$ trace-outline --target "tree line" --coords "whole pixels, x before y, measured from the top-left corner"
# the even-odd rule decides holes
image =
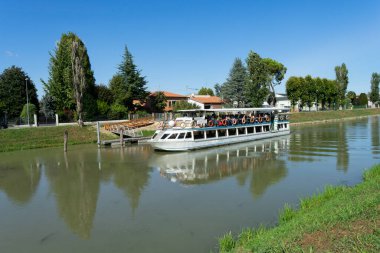
[[[358,97],[354,91],[347,91],[347,87],[349,82],[348,75],[348,71],[346,65],[344,64],[335,67],[336,80],[332,80],[318,77],[314,78],[309,75],[305,77],[299,77],[293,76],[288,79],[286,83],[286,92],[293,108],[296,104],[301,108],[306,106],[310,109],[314,104],[318,110],[320,104],[322,110],[327,109],[336,109],[339,107],[343,108],[352,105],[357,105],[364,106],[368,104],[368,98],[366,94],[362,92]],[[371,80],[371,91],[369,94],[370,100],[374,103],[379,102],[379,89],[380,75],[373,72]]]
[[[69,120],[76,119],[81,126],[84,120],[113,119],[125,118],[128,112],[137,112],[144,113],[143,104],[149,99],[153,111],[160,112],[165,108],[167,99],[162,91],[152,95],[147,90],[147,81],[135,64],[132,55],[125,45],[121,61],[108,84],[96,84],[90,61],[85,44],[75,33],[69,32],[62,35],[54,50],[50,53],[49,68],[48,66],[49,75],[47,80],[41,80],[45,93],[39,102],[34,83],[22,69],[16,66],[5,69],[0,75],[0,112],[7,112],[9,118],[25,117],[27,113],[25,105],[25,97],[29,97],[29,114],[31,115],[37,112],[46,117],[52,117],[56,112],[61,118]],[[261,107],[265,101],[272,106],[276,104],[276,96],[275,87],[280,85],[285,76],[287,69],[282,63],[270,58],[262,58],[258,53],[250,51],[244,63],[239,57],[235,59],[225,82],[214,86],[215,95],[222,97],[225,102],[226,107]],[[320,105],[324,109],[345,106],[349,103],[356,104],[363,104],[368,96],[363,93],[358,96],[352,91],[347,92],[348,81],[348,71],[345,63],[335,67],[336,80],[309,76],[299,77],[291,76],[286,83],[286,93],[293,106],[297,104],[301,107],[306,106],[310,108],[313,104]],[[368,97],[373,102],[379,102],[379,90],[380,74],[373,72],[371,80],[371,90]],[[202,87],[197,93],[203,95],[214,95],[212,88]],[[178,104],[175,109],[193,108],[193,105],[184,102]]]
[[[276,99],[275,86],[279,85],[285,76],[287,69],[282,63],[270,58],[261,58],[259,54],[252,51],[251,50],[244,64],[240,58],[236,58],[230,71],[227,80],[222,84],[215,84],[214,88],[216,92],[216,94],[224,99],[227,107],[244,107],[248,106],[257,107],[261,107],[264,101],[266,101],[271,105],[276,105]]]

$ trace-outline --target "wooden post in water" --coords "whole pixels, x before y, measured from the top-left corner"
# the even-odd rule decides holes
[[[65,130],[64,135],[64,152],[67,152],[67,148],[68,136],[68,132],[69,131]]]
[[[120,138],[120,143],[121,147],[124,147],[124,142],[123,129],[121,126],[119,130]]]
[[[100,124],[98,120],[97,125],[97,143],[99,149],[100,147],[100,143],[101,145],[100,140]]]

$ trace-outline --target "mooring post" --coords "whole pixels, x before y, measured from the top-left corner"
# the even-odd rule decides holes
[[[67,148],[68,136],[68,132],[69,131],[65,130],[64,135],[64,152],[67,152]]]
[[[99,149],[100,147],[100,124],[98,120],[97,125],[97,143]]]
[[[121,147],[124,147],[124,142],[123,129],[121,126],[119,131],[120,135],[120,143]]]

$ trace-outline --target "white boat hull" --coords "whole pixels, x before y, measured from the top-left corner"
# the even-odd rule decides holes
[[[172,151],[184,151],[200,149],[233,144],[258,140],[275,137],[286,135],[290,134],[290,130],[286,129],[286,130],[271,132],[266,132],[240,135],[224,137],[206,139],[194,140],[164,141],[160,141],[150,140],[149,142],[155,150]]]

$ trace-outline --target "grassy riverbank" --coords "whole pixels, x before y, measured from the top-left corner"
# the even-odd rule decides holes
[[[236,238],[230,233],[219,239],[220,252],[338,252],[380,252],[380,164],[363,173],[363,182],[353,187],[327,187],[323,193],[314,196],[300,201],[299,208],[296,210],[286,205],[279,216],[279,226],[270,229],[260,228],[256,230],[245,229]]]
[[[299,123],[314,122],[330,120],[339,120],[345,118],[351,118],[367,116],[375,115],[379,115],[380,113],[380,108],[375,108],[373,109],[362,109],[346,110],[330,111],[326,111],[310,112],[306,111],[298,113],[292,113],[290,117],[290,122],[293,123]]]
[[[96,128],[93,126],[88,126],[81,128],[77,126],[61,126],[57,127],[47,127],[10,129],[0,130],[0,152],[29,149],[38,148],[62,146],[63,144],[63,132],[67,129],[69,133],[69,145],[91,143],[96,143],[97,139],[96,132]],[[290,120],[291,123],[298,123],[315,122],[327,120],[376,115],[376,114],[380,115],[380,109],[357,109],[355,110],[331,111],[312,112],[292,113]],[[119,138],[112,134],[102,133],[101,136],[101,140]],[[143,130],[144,136],[151,136],[155,131],[147,128]]]
[[[92,126],[86,126],[82,128],[75,126],[59,126],[57,127],[19,128],[15,129],[15,128],[0,130],[0,152],[40,148],[63,146],[63,136],[66,129],[68,132],[68,145],[84,144],[89,143],[96,143],[97,141],[96,127]],[[101,132],[101,140],[106,140],[120,138],[112,133],[105,133]],[[152,135],[154,131],[143,130],[144,136]]]

